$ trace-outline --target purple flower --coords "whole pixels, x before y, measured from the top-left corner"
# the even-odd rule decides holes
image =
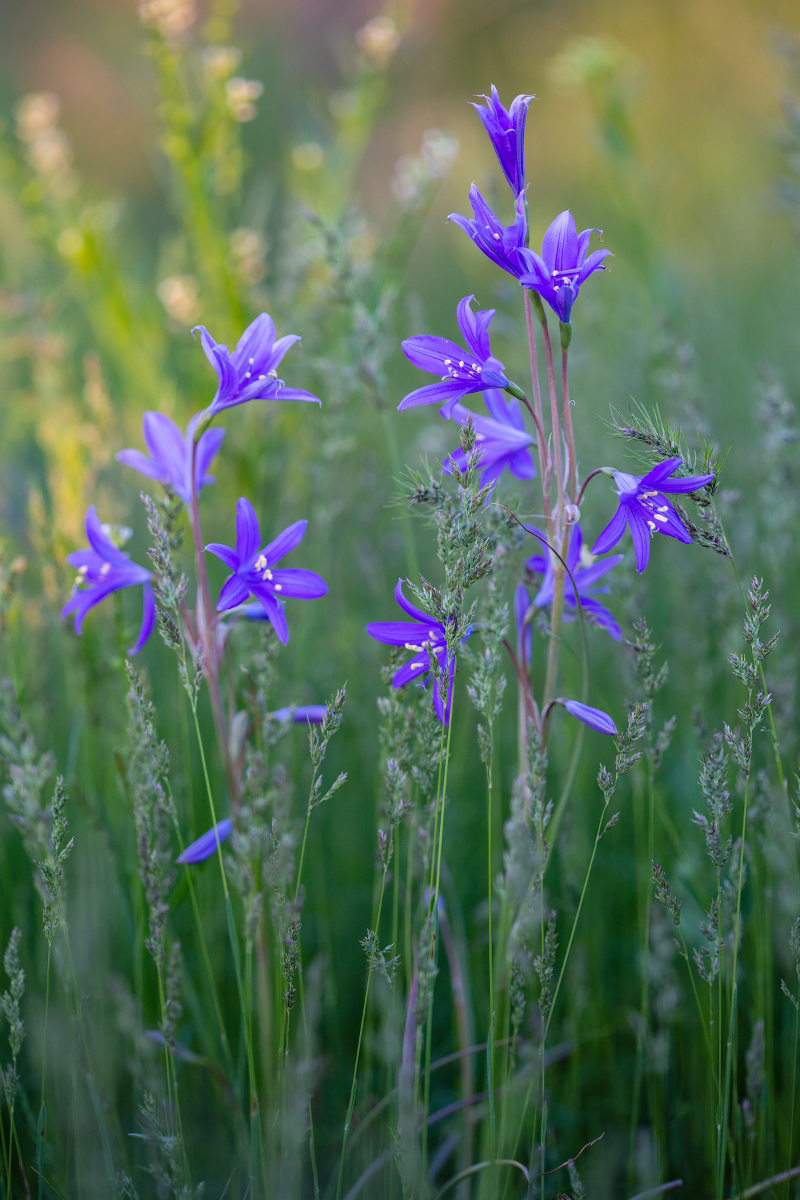
[[[317,397],[300,389],[286,387],[276,374],[277,368],[289,348],[300,339],[298,335],[286,335],[276,341],[274,324],[269,314],[263,313],[246,329],[233,352],[229,352],[227,346],[216,343],[201,324],[195,328],[200,331],[202,346],[218,377],[219,383],[217,392],[208,411],[212,416],[226,409],[255,399],[288,401],[292,400],[321,403]]]
[[[231,818],[224,818],[187,847],[179,856],[176,861],[181,864],[197,864],[211,857],[217,850],[218,843],[220,844],[232,833],[233,825]]]
[[[327,710],[326,705],[308,705],[287,707],[274,711],[268,715],[275,721],[281,723],[290,722],[301,724],[322,724]]]
[[[611,736],[618,736],[618,731],[611,717],[601,710],[591,707],[580,702],[566,699],[558,698],[554,703],[560,704],[574,717],[598,732]]]
[[[501,104],[496,87],[492,84],[490,97],[483,96],[487,106],[473,105],[489,136],[503,172],[516,198],[525,186],[525,152],[524,141],[527,110],[533,95],[518,95],[512,102],[508,110]]]
[[[611,252],[607,249],[600,249],[587,256],[591,232],[603,233],[596,229],[586,229],[578,236],[573,216],[566,209],[553,222],[544,235],[541,255],[524,247],[517,252],[520,264],[519,278],[522,285],[536,291],[551,307],[562,322],[569,323],[573,306],[581,286],[590,275],[603,268],[602,262]]]
[[[618,471],[613,472],[620,503],[613,518],[597,539],[592,549],[593,554],[606,552],[618,543],[629,524],[633,540],[638,573],[643,573],[649,561],[651,534],[661,532],[689,545],[692,540],[678,514],[666,498],[666,493],[678,494],[695,492],[711,483],[715,475],[689,476],[672,480],[668,477],[684,464],[681,458],[676,457],[659,464],[642,478]]]
[[[608,586],[594,587],[595,583],[622,561],[623,555],[615,555],[594,563],[584,546],[580,526],[574,525],[565,561],[577,587],[577,592],[583,612],[617,641],[621,640],[621,630],[612,613],[594,598],[597,594],[608,593]],[[543,576],[542,583],[533,600],[529,602],[527,588],[522,584],[518,585],[515,603],[518,630],[522,629],[522,623],[530,605],[537,609],[545,608],[552,604],[554,587],[554,575],[551,554],[546,551],[530,557],[525,564],[528,571]],[[564,586],[565,620],[574,620],[577,614],[576,589],[568,574]],[[530,662],[531,648],[531,632],[530,625],[525,627],[524,652],[526,660]],[[542,532],[528,525],[528,530],[544,538]]]
[[[252,506],[244,496],[237,503],[236,532],[236,549],[217,543],[210,544],[205,548],[219,558],[234,572],[224,584],[216,608],[221,612],[239,607],[252,595],[262,606],[280,641],[286,645],[289,635],[281,601],[287,598],[309,599],[324,596],[328,590],[325,581],[316,573],[305,569],[276,569],[276,564],[302,541],[308,521],[297,521],[261,550],[259,524]]]
[[[471,219],[453,212],[447,219],[458,225],[487,257],[498,266],[518,279],[523,268],[518,258],[517,251],[525,247],[527,228],[524,193],[520,193],[516,203],[516,215],[514,223],[508,227],[504,227],[473,183],[470,189],[469,196],[475,219]]]
[[[78,570],[76,590],[61,612],[62,619],[75,612],[75,632],[80,635],[84,619],[89,610],[113,593],[128,587],[142,586],[144,597],[143,618],[136,643],[128,653],[133,655],[139,652],[153,631],[156,614],[151,572],[135,563],[114,545],[97,517],[96,510],[93,505],[86,513],[85,528],[90,547],[67,555],[67,562]]]
[[[470,350],[466,351],[456,344],[444,338],[426,335],[409,338],[402,343],[402,349],[409,361],[422,370],[441,376],[441,382],[424,386],[407,395],[398,406],[399,411],[414,406],[436,403],[442,403],[441,414],[449,419],[455,406],[465,395],[493,388],[506,389],[510,381],[505,377],[503,364],[491,355],[488,329],[496,310],[484,310],[473,313],[470,305],[475,296],[467,296],[459,303],[457,311],[458,325]]]
[[[458,403],[453,409],[452,416],[461,426],[471,417],[476,431],[476,445],[481,451],[479,468],[482,473],[482,483],[495,485],[505,469],[518,478],[527,480],[535,477],[536,471],[529,447],[535,442],[533,436],[526,431],[517,400],[510,396],[507,400],[501,391],[494,389],[485,392],[484,399],[491,416],[487,417],[471,412]],[[466,456],[461,449],[456,449],[442,467],[447,474],[452,472],[451,458],[462,472],[466,467]]]
[[[136,449],[124,449],[116,455],[116,460],[149,478],[171,487],[187,506],[192,502],[192,460],[194,455],[196,489],[199,494],[203,487],[215,481],[215,477],[207,472],[220,447],[226,432],[222,429],[208,429],[201,436],[194,448],[194,435],[198,420],[206,414],[197,414],[190,420],[184,435],[176,423],[162,413],[149,411],[143,415],[143,435],[149,456]]]
[[[455,669],[455,655],[447,656],[446,633],[442,624],[410,603],[403,594],[402,586],[403,580],[399,579],[395,589],[395,599],[404,612],[412,618],[411,622],[402,621],[370,623],[366,628],[368,635],[385,644],[399,646],[414,652],[413,657],[395,672],[392,683],[395,688],[400,688],[414,680],[419,680],[426,689],[432,678],[432,655],[440,666],[447,670],[449,682],[446,706],[443,704],[438,682],[434,679],[433,700],[437,718],[445,724],[449,725]],[[427,671],[427,678],[422,679]]]

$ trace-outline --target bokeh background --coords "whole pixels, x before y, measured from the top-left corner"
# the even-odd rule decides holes
[[[234,500],[249,494],[268,533],[308,516],[303,562],[329,580],[330,596],[296,614],[275,703],[320,702],[347,679],[348,710],[329,770],[348,770],[350,781],[312,827],[314,863],[304,935],[309,953],[326,953],[322,1158],[342,1117],[363,983],[362,937],[372,900],[378,745],[375,711],[384,652],[363,634],[367,620],[391,618],[393,584],[417,565],[436,578],[434,534],[390,504],[402,466],[443,457],[453,434],[429,409],[397,414],[397,402],[419,381],[398,350],[401,338],[422,331],[454,336],[456,303],[465,293],[498,310],[495,347],[515,378],[523,375],[527,352],[519,296],[445,217],[466,207],[472,179],[511,218],[494,159],[469,100],[495,82],[504,98],[532,91],[527,147],[533,245],[556,214],[569,206],[580,227],[597,226],[615,256],[582,296],[575,317],[572,391],[582,463],[629,463],[604,421],[633,400],[656,405],[696,443],[698,435],[729,449],[720,506],[744,576],[766,572],[785,646],[772,681],[786,755],[797,751],[793,726],[797,635],[797,439],[791,402],[800,381],[800,230],[797,6],[789,0],[616,0],[537,2],[438,0],[387,10],[403,35],[386,69],[365,76],[355,35],[376,12],[365,3],[249,0],[232,17],[243,75],[264,85],[217,197],[228,241],[220,254],[237,293],[213,288],[214,254],[200,262],[180,191],[172,182],[179,115],[161,93],[135,5],[121,0],[9,0],[0,7],[0,272],[0,516],[6,565],[24,554],[23,601],[10,609],[3,654],[42,744],[52,746],[80,812],[71,886],[77,953],[87,980],[127,970],[133,938],[120,866],[131,835],[115,775],[114,749],[124,737],[118,627],[137,621],[136,601],[90,619],[80,645],[57,621],[70,581],[63,554],[81,544],[84,508],[95,501],[106,519],[132,526],[134,558],[144,553],[146,535],[136,479],[112,460],[122,446],[138,445],[141,412],[155,406],[183,420],[211,399],[214,381],[189,328],[202,320],[219,341],[234,341],[248,318],[267,307],[280,328],[304,336],[287,379],[322,396],[322,412],[252,405],[232,414],[205,525],[207,539],[230,541]],[[712,726],[733,718],[738,692],[725,662],[741,619],[727,564],[698,549],[658,543],[644,582],[626,565],[611,605],[622,621],[645,612],[672,673],[659,708],[679,716],[676,741],[664,771],[660,841],[681,882],[701,870],[703,846],[689,819],[697,801],[693,708]],[[621,1194],[629,1104],[631,1024],[639,987],[631,908],[642,882],[631,811],[598,869],[592,931],[577,957],[564,1026],[589,1039],[579,1083],[565,1071],[556,1125],[564,1156],[603,1126],[609,1133],[586,1170],[597,1196]],[[465,701],[455,735],[447,869],[480,970],[483,884],[473,865],[484,822],[473,721]],[[691,1098],[695,1066],[675,1024],[664,1149],[642,1134],[642,1185],[663,1169],[704,1178]],[[143,656],[162,715],[190,834],[205,828],[199,769],[171,701],[174,664],[154,641]],[[582,879],[600,738],[590,736],[556,867],[567,909]],[[19,98],[40,91],[59,96],[67,182],[59,193],[20,132]],[[4,926],[34,930],[38,917],[10,825],[3,825]],[[625,658],[593,632],[593,701],[620,717],[631,676]],[[514,772],[514,705],[509,702],[500,759],[504,810]],[[214,1136],[195,1140],[199,1176],[225,1181]],[[112,1058],[116,1024],[110,996],[98,995],[96,1036]],[[612,502],[599,486],[584,508],[585,527],[596,534]],[[109,1093],[130,1104],[123,1066],[109,1070]],[[303,781],[302,733],[288,760]],[[798,898],[788,889],[778,902],[787,919]],[[444,1054],[451,1034],[445,1014],[438,1034]],[[201,5],[194,30],[210,18]]]

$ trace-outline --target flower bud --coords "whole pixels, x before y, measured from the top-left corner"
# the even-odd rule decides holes
[[[565,522],[569,525],[573,525],[577,523],[580,518],[580,509],[577,505],[567,503],[564,508],[564,514]]]

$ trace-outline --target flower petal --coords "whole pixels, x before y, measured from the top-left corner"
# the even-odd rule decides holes
[[[611,520],[596,540],[592,548],[592,554],[602,554],[614,547],[621,539],[625,532],[629,505],[625,504],[620,504]]]
[[[188,846],[176,860],[180,864],[196,864],[209,858],[216,852],[218,847],[230,834],[233,828],[233,824],[231,818],[224,818]]]
[[[216,607],[217,612],[221,612],[236,608],[245,603],[250,594],[250,589],[247,584],[240,576],[235,574],[228,578],[222,587]]]
[[[266,613],[267,618],[272,625],[276,635],[283,645],[287,645],[289,638],[288,628],[284,611],[280,604],[265,590],[252,588],[253,593],[262,604]]]
[[[257,552],[260,546],[260,532],[258,520],[252,505],[246,497],[242,497],[237,501],[236,518],[236,549],[241,565],[249,561]]]
[[[618,736],[618,731],[611,717],[602,711],[576,701],[559,698],[556,702],[560,704],[574,717],[598,732],[611,736]]]
[[[427,640],[430,630],[430,626],[415,622],[396,622],[372,622],[367,625],[366,632],[374,639],[385,644],[408,647],[418,646]]]
[[[319,598],[327,594],[328,586],[321,576],[310,570],[306,569],[288,568],[273,571],[272,587],[281,589],[282,597],[310,599]]]
[[[156,622],[156,605],[152,585],[148,582],[143,585],[143,617],[138,637],[135,644],[127,653],[131,656],[137,654],[143,647],[152,633]]]
[[[638,574],[642,574],[649,562],[650,548],[650,532],[640,505],[632,503],[627,506],[629,523],[634,546]]]
[[[215,543],[210,543],[205,547],[205,551],[213,554],[221,560],[230,570],[235,571],[238,569],[240,562],[238,554],[234,549],[223,544]]]
[[[418,608],[405,597],[402,588],[403,580],[402,578],[397,581],[394,594],[396,602],[406,613],[416,621],[420,622],[431,628],[441,629],[441,627],[435,619]]]
[[[290,552],[302,542],[307,526],[307,520],[299,520],[285,529],[271,542],[264,548],[263,553],[270,568],[279,562]]]

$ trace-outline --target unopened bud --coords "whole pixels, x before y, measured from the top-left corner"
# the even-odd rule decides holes
[[[580,518],[580,508],[574,504],[566,504],[564,508],[564,514],[565,522],[569,525],[573,525],[577,523]]]

